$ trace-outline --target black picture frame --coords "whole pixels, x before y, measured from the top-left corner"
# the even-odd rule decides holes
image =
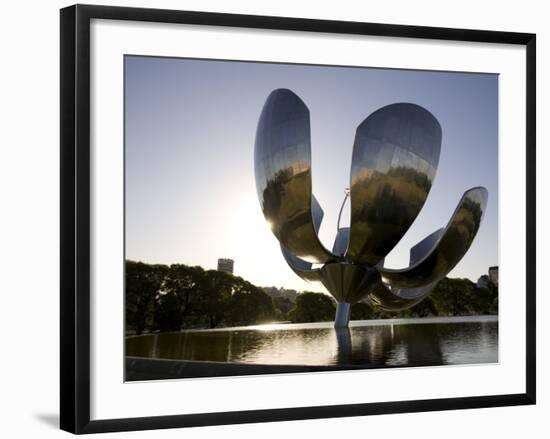
[[[337,21],[136,8],[101,6],[75,5],[60,10],[60,68],[61,194],[60,327],[60,428],[73,433],[90,433],[278,421],[461,409],[536,404],[536,314],[536,173],[536,34]],[[120,419],[90,420],[90,123],[90,23],[91,19],[121,20],[315,32],[509,44],[526,46],[526,161],[527,165],[526,228],[526,392],[516,394],[342,405],[176,415]]]

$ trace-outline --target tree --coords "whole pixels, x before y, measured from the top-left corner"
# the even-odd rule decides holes
[[[277,296],[272,298],[261,289],[239,277],[214,270],[205,271],[200,267],[191,267],[183,264],[155,265],[126,260],[126,330],[135,330],[138,335],[147,330],[175,331],[185,328],[212,328],[220,326],[257,324],[276,320],[289,320],[297,322],[331,321],[335,316],[335,301],[329,296],[321,293],[305,292],[298,294],[295,306],[287,297]],[[485,314],[498,314],[498,288],[490,282],[481,288],[469,280],[444,278],[436,286],[431,295],[410,309],[394,312],[385,311],[369,304],[360,302],[352,305],[351,316],[352,320],[404,317],[414,317]]]
[[[467,279],[454,279],[444,278],[434,289],[430,297],[438,315],[464,315],[487,314],[494,314],[498,312],[498,290],[495,286],[491,284],[486,287],[478,288],[474,283]]]
[[[376,318],[376,314],[372,306],[366,303],[362,302],[358,302],[351,305],[350,320],[365,320],[372,319]]]
[[[197,314],[197,319],[203,322],[206,327],[213,328],[223,322],[228,311],[228,307],[235,285],[235,277],[231,274],[215,270],[210,270],[205,272],[198,289],[197,300],[197,306],[195,310]]]
[[[239,277],[235,277],[235,284],[233,293],[229,301],[228,308],[228,320],[231,325],[248,325],[252,324],[265,323],[273,320],[274,314],[273,304],[271,298],[264,291]]]
[[[328,295],[320,293],[308,292],[307,291],[297,295],[295,308],[291,310],[292,321],[300,323],[305,322],[312,322],[333,320],[335,315],[335,307],[334,300]]]
[[[184,326],[192,326],[196,321],[193,311],[199,307],[198,293],[204,273],[204,270],[200,267],[191,267],[181,264],[172,264],[166,272],[162,291],[157,295],[157,304],[155,312],[155,327],[162,331],[170,331],[179,330]]]
[[[405,318],[410,317],[424,317],[435,316],[439,314],[434,303],[430,295],[424,299],[409,309],[404,310],[400,312],[399,317]]]
[[[293,308],[294,305],[290,299],[286,297],[278,296],[274,296],[276,297],[272,297],[273,304],[275,311],[275,315],[276,319],[280,321],[289,319],[288,315],[289,311]]]
[[[126,285],[126,302],[125,306],[126,324],[127,330],[134,329],[139,336],[146,329],[152,328],[155,308],[155,300],[162,286],[164,277],[168,267],[164,265],[151,265],[140,262],[126,261],[125,267]]]
[[[157,298],[154,316],[154,328],[162,332],[172,331],[176,331],[180,330],[183,324],[183,317],[181,305],[181,301],[177,294],[172,292],[168,293],[161,293]]]

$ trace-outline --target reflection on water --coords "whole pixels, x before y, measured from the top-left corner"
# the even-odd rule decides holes
[[[131,356],[169,359],[266,364],[309,365],[365,365],[370,367],[481,363],[498,362],[498,319],[494,317],[468,317],[464,318],[404,319],[377,321],[357,321],[352,323],[350,328],[335,330],[330,323],[265,325],[253,327],[179,332],[129,337],[126,341],[126,355]]]

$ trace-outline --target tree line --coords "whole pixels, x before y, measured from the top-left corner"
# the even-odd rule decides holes
[[[126,331],[140,334],[146,331],[175,331],[191,328],[209,328],[258,324],[276,321],[309,322],[334,320],[336,302],[326,294],[305,291],[297,295],[295,303],[284,297],[271,297],[262,289],[239,277],[228,273],[180,264],[165,265],[126,261]],[[498,289],[491,284],[483,288],[477,288],[475,284],[467,279],[452,279],[444,278],[430,296],[409,310],[398,312],[387,312],[362,301],[351,306],[351,320],[386,318],[487,314],[496,314],[498,310]]]
[[[351,306],[351,320],[361,320],[395,318],[406,318],[440,316],[498,315],[498,288],[492,284],[479,288],[468,279],[458,279],[444,278],[436,286],[431,294],[421,302],[409,309],[396,312],[385,311],[364,301],[356,303]],[[332,297],[319,293],[305,292],[297,295],[296,306],[287,313],[288,320],[299,322],[329,321],[334,319],[336,304]]]
[[[174,331],[187,328],[212,328],[221,326],[249,325],[273,321],[274,311],[272,300],[262,289],[239,277],[215,270],[206,270],[197,266],[193,267],[181,264],[165,265],[146,264],[141,262],[126,261],[126,329],[140,334],[144,331]]]

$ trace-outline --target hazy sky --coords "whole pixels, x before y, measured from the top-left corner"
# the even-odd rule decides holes
[[[376,109],[395,102],[411,102],[425,107],[440,121],[443,135],[439,167],[425,206],[408,232],[386,259],[386,266],[399,269],[409,265],[409,248],[438,228],[446,225],[464,191],[475,186],[485,186],[489,192],[488,209],[475,241],[467,254],[449,276],[476,279],[498,260],[498,79],[496,75],[236,62],[126,56],[125,63],[126,206],[126,259],[155,263],[199,265],[207,269],[215,268],[219,257],[235,259],[235,274],[259,285],[324,291],[323,286],[305,283],[289,269],[281,255],[278,243],[265,221],[256,195],[253,160],[255,131],[261,109],[269,93],[276,88],[289,88],[301,97],[310,110],[311,125],[313,190],[325,213],[319,236],[327,248],[332,248],[338,213],[349,178],[353,142],[357,126]],[[350,220],[346,210],[342,224]]]

